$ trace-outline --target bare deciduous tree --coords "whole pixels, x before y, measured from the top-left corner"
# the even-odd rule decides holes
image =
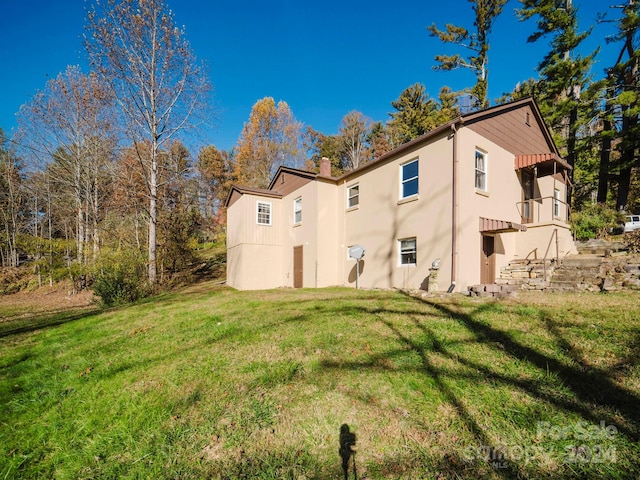
[[[79,263],[84,263],[86,254],[85,247],[88,241],[93,240],[94,256],[99,246],[98,225],[99,221],[102,177],[105,165],[109,162],[115,143],[110,95],[104,86],[94,74],[84,75],[78,66],[69,66],[67,70],[48,82],[44,90],[36,94],[29,103],[22,106],[18,116],[19,129],[16,137],[23,150],[25,157],[35,169],[44,170],[48,164],[55,174],[53,178],[57,188],[66,193],[66,197],[75,207],[75,236],[77,247],[76,258]]]
[[[92,66],[99,75],[110,85],[122,113],[126,133],[134,146],[148,142],[151,148],[138,150],[138,160],[143,167],[148,199],[149,217],[148,240],[148,281],[154,285],[157,280],[157,263],[156,259],[159,171],[159,156],[161,151],[177,133],[192,125],[198,111],[204,110],[209,87],[203,66],[197,62],[190,45],[185,38],[185,32],[177,27],[172,13],[163,0],[97,0],[89,10],[85,42]]]
[[[355,169],[367,161],[367,153],[368,145],[367,138],[371,130],[371,121],[360,112],[356,111],[351,111],[343,117],[341,126],[338,135],[341,140],[346,162],[345,169],[350,170]]]
[[[0,266],[18,266],[19,260],[17,246],[17,237],[19,229],[19,219],[22,201],[22,196],[20,168],[14,152],[9,148],[4,132],[0,128],[0,220],[2,224],[2,231],[0,237],[3,241],[0,247]]]

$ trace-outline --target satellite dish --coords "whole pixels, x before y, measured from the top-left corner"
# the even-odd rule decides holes
[[[356,245],[355,246],[349,247],[349,257],[354,259],[359,260],[364,256],[365,252],[364,246]]]
[[[349,253],[349,257],[355,259],[357,263],[356,264],[356,287],[358,290],[359,286],[360,266],[360,261],[365,254],[365,250],[363,246],[359,245],[355,245],[351,247],[350,246],[348,251]]]

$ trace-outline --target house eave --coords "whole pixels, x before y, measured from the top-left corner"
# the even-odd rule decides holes
[[[273,198],[282,198],[282,195],[280,193],[270,190],[246,186],[232,185],[225,201],[225,207],[228,207],[234,192],[236,192],[241,195],[249,194],[252,195],[263,196]]]

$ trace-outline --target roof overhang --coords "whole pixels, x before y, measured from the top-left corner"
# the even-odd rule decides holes
[[[502,233],[522,231],[527,231],[527,226],[519,224],[514,222],[480,217],[479,220],[479,231],[482,233]]]
[[[266,197],[277,198],[282,198],[282,195],[279,193],[271,190],[249,187],[244,186],[232,185],[226,199],[225,204],[226,207],[229,207],[234,197],[241,196],[246,194]]]
[[[320,175],[317,173],[308,171],[280,165],[277,170],[270,183],[268,187],[269,190],[274,190],[277,180],[281,174],[286,173],[290,174],[311,180],[315,179]]]
[[[516,171],[526,168],[532,168],[534,167],[538,169],[538,176],[545,176],[560,172],[564,170],[572,170],[572,167],[563,159],[554,153],[545,153],[543,154],[523,154],[515,156],[514,167]]]

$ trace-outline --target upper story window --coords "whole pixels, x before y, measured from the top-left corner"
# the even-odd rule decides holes
[[[416,237],[399,240],[399,255],[400,265],[416,265],[417,259],[417,254]]]
[[[475,150],[475,188],[483,191],[487,191],[487,154],[479,150]]]
[[[401,165],[401,198],[406,198],[418,194],[418,158],[405,164]]]
[[[351,208],[359,205],[359,185],[357,184],[347,188],[347,208]]]
[[[272,223],[271,212],[272,214],[272,204],[269,202],[264,202],[258,201],[257,204],[256,210],[257,224],[262,225],[271,225]]]
[[[299,197],[294,200],[294,224],[298,224],[302,222],[302,199],[303,198]]]
[[[560,216],[560,201],[561,203],[560,190],[558,189],[554,189],[554,196],[553,205],[554,217],[559,218]]]

